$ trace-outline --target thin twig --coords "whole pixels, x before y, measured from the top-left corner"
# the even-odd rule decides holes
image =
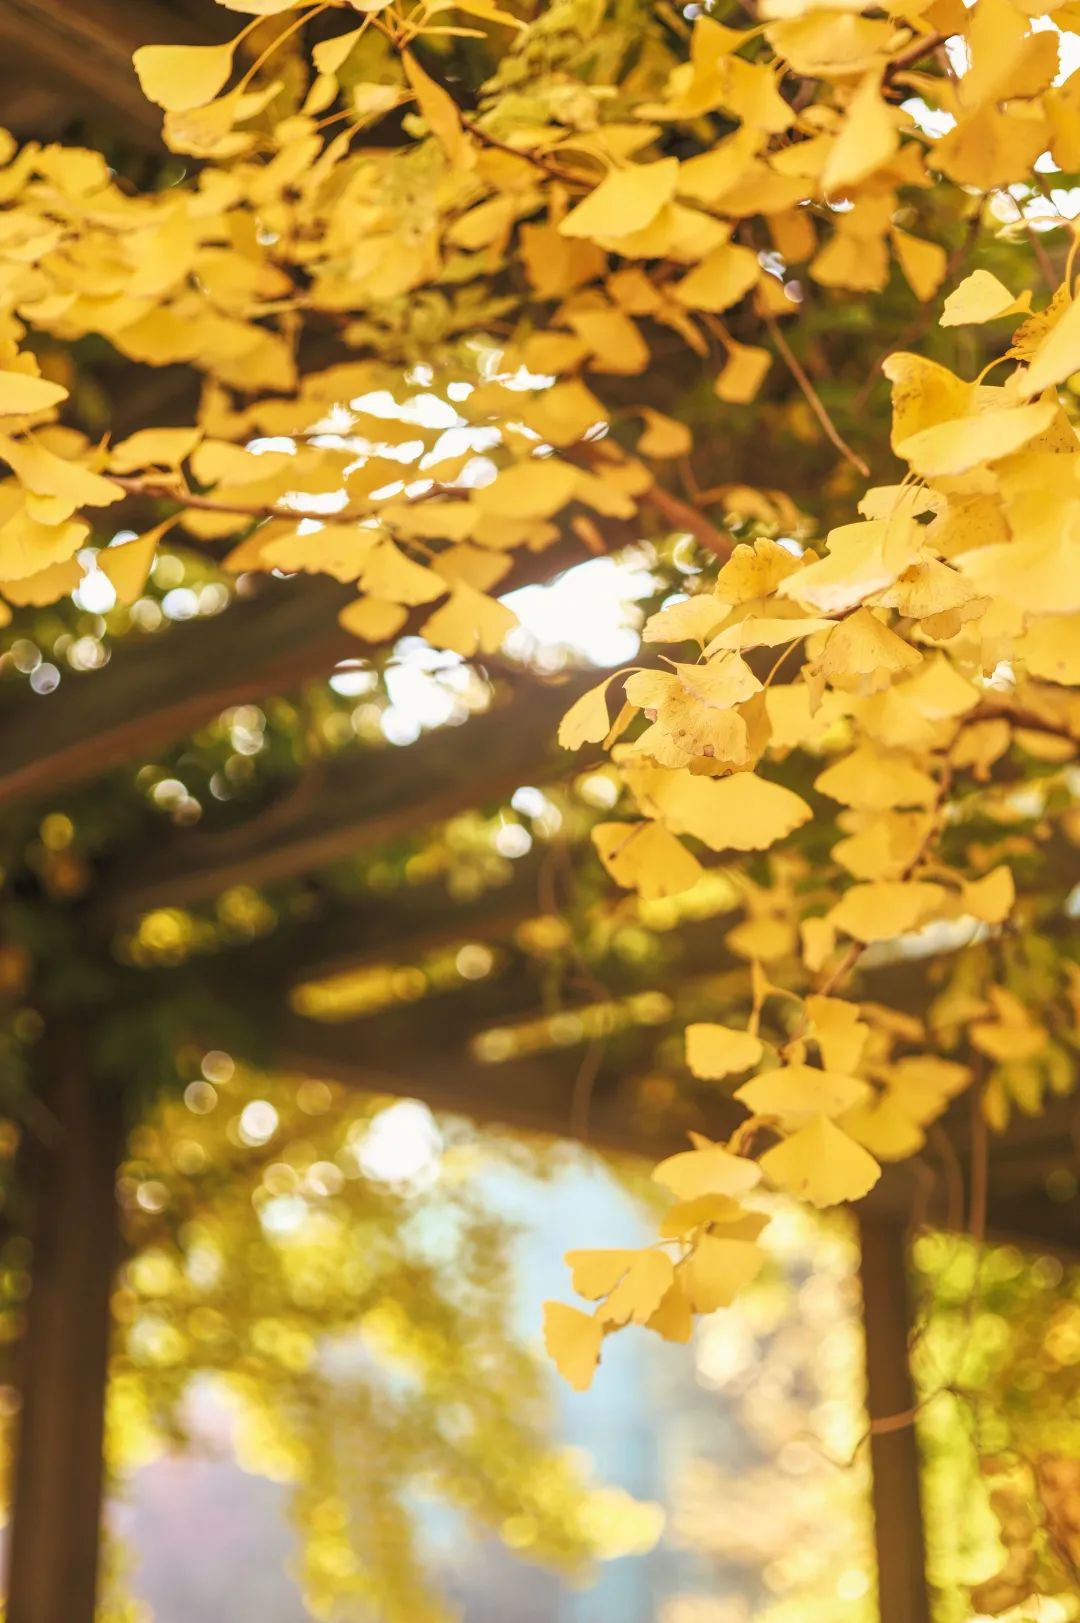
[[[836,428],[810,378],[785,338],[775,317],[770,313],[765,314],[765,323],[775,344],[827,437],[839,452],[865,477],[871,476],[869,466],[847,443]]]
[[[889,61],[884,70],[883,79],[887,83],[900,73],[911,67],[946,43],[949,35],[942,32],[935,33],[917,38]]]
[[[571,1096],[569,1119],[570,1136],[582,1144],[587,1145],[589,1141],[590,1125],[590,1107],[606,1046],[605,1037],[595,1034],[591,1039],[574,1081]]]
[[[981,1246],[985,1238],[988,1192],[988,1166],[989,1154],[987,1122],[983,1105],[983,1088],[977,1087],[971,1093],[971,1151],[970,1196],[968,1227],[971,1237],[977,1246]]]
[[[496,136],[481,126],[476,120],[462,112],[460,118],[463,127],[484,145],[526,162],[552,179],[565,184],[588,187],[589,182],[564,170],[555,162],[533,149],[518,148]]]
[[[958,1232],[963,1225],[965,1198],[963,1171],[955,1149],[949,1136],[939,1124],[934,1124],[929,1135],[939,1155],[944,1171],[947,1191],[946,1226],[953,1233]]]

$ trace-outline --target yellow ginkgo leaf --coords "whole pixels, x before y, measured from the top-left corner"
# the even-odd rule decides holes
[[[756,647],[774,647],[793,642],[817,632],[831,630],[833,621],[823,618],[800,617],[796,612],[789,616],[767,616],[749,615],[724,627],[707,646],[705,652],[710,655],[722,649],[744,649]]]
[[[870,745],[862,745],[821,772],[813,784],[816,789],[845,805],[871,811],[887,810],[900,807],[931,806],[936,798],[938,790],[935,780],[901,752],[883,750]]]
[[[583,1392],[590,1387],[599,1358],[604,1334],[602,1323],[566,1304],[549,1301],[544,1303],[544,1338],[546,1350],[562,1376],[575,1391]]]
[[[1046,615],[1033,620],[1015,646],[1016,653],[1030,673],[1047,681],[1073,686],[1080,685],[1080,619],[1065,615]]]
[[[453,651],[468,659],[479,653],[495,653],[500,649],[506,637],[518,624],[517,616],[510,608],[465,582],[455,585],[446,601],[420,626],[420,632],[433,646]]]
[[[718,312],[726,310],[739,301],[757,282],[761,273],[756,253],[740,244],[723,244],[712,251],[675,288],[675,297],[690,308]]]
[[[674,671],[681,688],[689,698],[706,707],[718,709],[727,709],[747,701],[762,690],[762,684],[737,651],[722,649],[699,664],[675,664]],[[626,695],[632,699],[628,682]]]
[[[645,642],[678,642],[692,640],[704,644],[729,613],[729,604],[710,593],[702,593],[679,602],[669,604],[652,615],[646,621],[642,633]]]
[[[369,553],[363,567],[362,582],[365,592],[408,606],[415,606],[432,601],[446,593],[446,584],[436,572],[413,561],[391,541],[383,539]]]
[[[964,117],[935,144],[935,167],[960,185],[986,192],[1011,184],[1029,173],[1046,144],[1048,125],[1038,113],[1037,104],[1014,102],[1004,110],[990,103]]]
[[[641,708],[654,724],[636,740],[634,748],[652,757],[662,766],[680,768],[694,758],[707,756],[736,766],[745,765],[749,759],[749,733],[746,721],[736,708],[710,705],[683,685],[678,676],[663,672],[637,672],[627,684],[627,703]]]
[[[22,371],[0,370],[0,416],[30,415],[52,408],[68,397],[68,390],[62,386],[49,380]]]
[[[460,111],[450,94],[427,73],[411,51],[406,50],[401,53],[406,76],[425,121],[452,163],[460,167],[468,167],[475,159],[462,123]]]
[[[973,387],[937,362],[908,352],[898,351],[886,357],[881,369],[892,385],[892,441],[894,449],[902,442],[935,425],[964,417],[972,403]]]
[[[902,1057],[890,1066],[887,1075],[889,1092],[894,1094],[904,1114],[921,1125],[925,1125],[942,1114],[949,1101],[963,1091],[972,1081],[972,1071],[968,1067],[935,1055],[911,1055]]]
[[[110,470],[123,476],[149,467],[178,468],[192,453],[202,438],[202,430],[196,427],[139,430],[113,447],[109,459]]]
[[[138,537],[116,545],[104,548],[97,554],[97,566],[109,579],[121,604],[130,605],[141,595],[156,555],[158,545],[163,535],[176,521],[170,518]]]
[[[1028,398],[1041,394],[1043,390],[1065,380],[1080,368],[1080,300],[1073,300],[1066,308],[1062,316],[1046,335],[1032,357],[1029,371],[1023,381],[1023,392]]]
[[[633,1249],[605,1249],[601,1250],[575,1250],[567,1252],[564,1259],[571,1272],[571,1282],[575,1291],[581,1296],[594,1301],[607,1296],[625,1275],[640,1253]]]
[[[1023,1061],[1041,1053],[1047,1045],[1048,1033],[1043,1026],[1022,1013],[1020,1017],[974,1022],[969,1028],[969,1037],[974,1046],[993,1059],[1003,1063]]]
[[[656,900],[684,892],[697,883],[704,871],[695,857],[667,830],[658,824],[646,823],[606,823],[595,825],[590,834],[602,863],[616,883],[626,888],[636,890],[643,900]]]
[[[879,1161],[894,1162],[918,1153],[926,1139],[920,1125],[906,1114],[899,1100],[890,1093],[843,1116],[838,1125]]]
[[[758,1166],[754,1161],[733,1154],[719,1145],[711,1145],[678,1153],[659,1163],[653,1171],[652,1177],[683,1201],[706,1195],[719,1194],[736,1197],[746,1193],[760,1182],[761,1174]]]
[[[933,298],[946,274],[948,266],[948,254],[940,244],[919,239],[894,227],[892,234],[894,250],[902,271],[916,297],[924,303]]]
[[[772,594],[786,578],[799,570],[801,561],[786,546],[767,538],[761,538],[752,544],[740,543],[720,570],[715,582],[714,590],[717,596],[729,604],[739,604]]]
[[[370,643],[377,644],[388,640],[396,635],[406,623],[408,616],[406,608],[399,603],[372,596],[360,596],[341,610],[338,617],[339,624],[348,632]]]
[[[501,470],[494,482],[475,491],[474,502],[483,512],[496,517],[514,519],[536,519],[550,517],[574,497],[580,481],[577,470],[569,464],[552,458],[531,458]]]
[[[76,462],[55,454],[35,439],[16,439],[0,434],[0,455],[9,465],[24,488],[35,493],[60,498],[68,506],[64,516],[81,506],[107,506],[123,499],[125,493],[121,486]]]
[[[734,953],[760,964],[771,964],[791,955],[795,948],[796,932],[793,920],[770,913],[744,919],[725,934],[724,943]]]
[[[954,562],[980,594],[995,597],[1009,603],[1014,610],[1038,615],[1080,612],[1080,555],[1066,520],[1059,532],[1052,536],[993,544],[963,553]]]
[[[1041,401],[1026,405],[1007,407],[937,424],[894,444],[897,453],[908,461],[915,472],[930,479],[962,474],[981,464],[1011,455],[1049,427],[1058,409],[1054,401]],[[1080,365],[1080,323],[1076,323],[1078,348],[1075,364],[1066,369],[1065,376]],[[1040,392],[1030,387],[1028,393]]]
[[[946,894],[940,885],[922,881],[870,881],[852,886],[829,912],[828,917],[835,926],[862,943],[892,939],[915,929],[942,905]]]
[[[612,169],[594,190],[560,222],[559,231],[565,236],[596,240],[626,237],[650,225],[662,208],[674,195],[680,166],[676,158],[665,158],[652,163],[631,165],[623,169]]]
[[[715,1080],[756,1065],[763,1052],[763,1045],[758,1037],[746,1031],[710,1023],[695,1023],[686,1028],[686,1054],[688,1067],[694,1075],[702,1079]]]
[[[1015,902],[1015,885],[1011,869],[1003,864],[988,873],[981,879],[965,883],[962,888],[960,902],[962,910],[988,924],[994,925],[1002,923],[1009,915]]]
[[[1038,760],[1055,763],[1061,763],[1074,757],[1080,747],[1074,740],[1042,731],[1037,728],[1030,728],[1015,727],[1013,734],[1014,740],[1019,749]]]
[[[19,607],[28,606],[38,607],[53,603],[67,596],[79,586],[84,574],[77,557],[71,557],[53,563],[32,573],[26,574],[15,580],[4,580],[3,591],[9,603]]]
[[[859,183],[892,159],[900,143],[896,114],[883,97],[880,76],[875,72],[864,77],[850,102],[844,124],[830,151],[821,178],[822,190],[829,195],[836,194]]]
[[[835,928],[826,918],[806,918],[800,924],[799,931],[802,959],[806,966],[812,973],[817,974],[823,969],[835,947]]]
[[[896,608],[905,617],[924,619],[943,614],[970,603],[975,594],[970,584],[954,569],[934,558],[924,558],[913,564],[887,589],[874,596],[875,605]]]
[[[680,1275],[695,1312],[708,1313],[730,1306],[737,1296],[760,1272],[766,1259],[765,1251],[753,1242],[708,1234],[698,1239],[690,1256],[680,1268]]]
[[[303,531],[295,530],[267,543],[262,549],[261,557],[266,565],[286,572],[324,573],[343,583],[355,581],[362,574],[370,552],[380,539],[378,531],[362,529],[358,526],[328,524],[317,530]]]
[[[690,1341],[693,1331],[693,1310],[681,1280],[677,1274],[675,1279],[651,1317],[645,1321],[646,1327],[661,1335],[666,1340],[684,1344]]]
[[[651,797],[660,817],[674,833],[687,833],[699,839],[712,850],[764,850],[811,819],[811,808],[792,791],[749,772],[738,772],[720,780],[693,776],[684,772],[667,772],[656,776],[651,786]]]
[[[660,1223],[659,1232],[662,1238],[681,1238],[702,1227],[720,1227],[730,1237],[745,1240],[755,1240],[768,1224],[770,1220],[767,1214],[746,1209],[730,1196],[719,1194],[710,1194],[679,1202],[666,1213]]]
[[[686,455],[692,447],[692,436],[686,425],[655,410],[644,408],[642,414],[646,426],[637,443],[637,450],[640,454],[659,459],[671,458]]]
[[[542,392],[524,415],[528,425],[550,443],[557,446],[569,446],[582,439],[607,419],[607,412],[597,396],[579,379],[568,379]],[[678,455],[689,448],[689,433],[683,426],[659,413],[643,412],[648,426],[638,443],[638,449],[645,454],[656,456]]]
[[[921,541],[915,525],[908,520],[875,519],[838,527],[828,535],[828,556],[819,558],[812,555],[777,585],[779,594],[822,614],[842,613],[891,585],[913,561]]]
[[[859,1005],[834,996],[811,994],[805,1000],[808,1033],[819,1046],[826,1070],[847,1073],[852,1072],[859,1062],[869,1034],[869,1026],[861,1020]]]
[[[870,1085],[860,1079],[802,1064],[793,1064],[760,1074],[737,1090],[734,1096],[754,1114],[775,1117],[783,1123],[796,1125],[805,1118],[818,1114],[833,1117],[867,1102],[871,1095]]]
[[[770,351],[762,347],[742,344],[732,340],[727,346],[727,359],[714,384],[715,393],[721,401],[730,404],[748,404],[755,399],[771,366],[772,357]]]
[[[610,725],[606,697],[609,686],[623,671],[607,677],[578,698],[562,718],[558,730],[558,742],[563,749],[576,750],[588,743],[599,743],[607,736]]]
[[[90,532],[87,525],[74,519],[50,526],[35,521],[20,504],[0,526],[0,580],[5,583],[5,594],[13,601],[17,601],[9,588],[12,582],[27,579],[56,564],[67,562],[85,543]]]
[[[336,75],[361,37],[364,30],[359,27],[347,32],[316,43],[312,50],[312,59],[318,72],[327,75]]]
[[[880,1165],[863,1147],[824,1115],[817,1117],[797,1132],[765,1152],[760,1161],[761,1172],[777,1187],[820,1208],[861,1199],[880,1180]]]
[[[202,107],[212,101],[228,80],[231,74],[235,40],[220,45],[192,46],[181,45],[143,46],[134,52],[133,63],[143,91],[147,98],[167,111],[176,112]]]
[[[647,1323],[674,1282],[674,1265],[665,1252],[651,1249],[634,1252],[630,1263],[597,1315],[603,1324]]]
[[[898,672],[920,664],[923,656],[888,628],[868,608],[862,607],[831,629],[817,664],[832,686],[851,691],[863,691],[868,680],[889,679]]]
[[[1016,299],[1000,280],[987,270],[979,268],[968,275],[945,299],[940,325],[944,327],[980,323],[1025,312],[1030,308],[1031,296],[1028,291]]]

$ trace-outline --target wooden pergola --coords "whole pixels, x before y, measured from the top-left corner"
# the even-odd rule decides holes
[[[678,1087],[656,1088],[653,1027],[635,1050],[629,1036],[601,1050],[591,1072],[587,1112],[579,1096],[581,1044],[486,1061],[483,1033],[527,1022],[540,1012],[540,991],[526,955],[515,946],[519,925],[551,907],[540,902],[540,857],[523,860],[510,883],[458,904],[433,883],[359,906],[316,880],[332,863],[427,830],[468,809],[497,807],[521,784],[543,784],[568,770],[552,745],[556,726],[582,679],[547,680],[506,667],[491,670],[495,695],[489,711],[397,750],[351,749],[327,763],[316,796],[283,798],[270,815],[213,832],[179,828],[76,906],[85,951],[109,956],[119,930],[156,907],[200,908],[239,883],[256,887],[313,877],[307,915],[183,971],[260,988],[275,1065],[380,1093],[416,1096],[438,1109],[546,1135],[585,1136],[598,1149],[657,1157],[685,1146],[689,1128],[717,1137],[731,1125],[719,1091],[680,1077]],[[120,1245],[114,1185],[123,1132],[123,1078],[109,1095],[87,1077],[85,1025],[51,1021],[39,1049],[38,1086],[57,1128],[29,1145],[28,1172],[35,1201],[33,1290],[29,1300],[9,1564],[8,1623],[91,1623],[96,1592],[110,1293]],[[358,647],[336,624],[345,589],[300,579],[264,582],[216,618],[175,625],[160,636],[117,647],[105,670],[65,678],[60,702],[9,689],[0,699],[0,816],[17,816],[25,804],[47,811],[88,780],[138,764],[238,704],[264,702],[326,677]],[[53,138],[85,123],[115,127],[153,151],[159,115],[143,100],[130,70],[131,49],[148,41],[205,41],[209,7],[177,0],[6,0],[0,11],[7,121],[19,136]],[[1051,1198],[1078,1160],[1067,1101],[993,1148],[985,1162],[967,1102],[946,1121],[947,1149],[965,1178],[979,1227],[1032,1248],[1080,1250],[1080,1201]],[[859,1212],[870,1416],[895,1415],[912,1407],[905,1247],[914,1224],[961,1221],[929,1159],[889,1173]],[[503,952],[502,974],[363,1019],[319,1023],[290,1009],[291,988],[324,974],[377,962],[408,962],[441,943],[486,942]],[[872,1437],[881,1623],[929,1623],[915,1432],[904,1426]],[[725,965],[720,918],[672,931],[664,971],[625,972],[625,991],[664,989],[679,1023],[680,998]],[[506,587],[545,577],[584,556],[568,544],[516,568]],[[123,404],[132,427],[170,414],[168,369],[155,397]],[[904,967],[918,996],[920,967]]]

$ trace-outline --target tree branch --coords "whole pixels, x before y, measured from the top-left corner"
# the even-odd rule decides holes
[[[669,521],[674,527],[682,529],[693,535],[704,549],[725,560],[731,556],[734,546],[732,539],[714,525],[695,507],[654,483],[645,494],[644,499],[650,503],[662,517]]]
[[[839,433],[808,375],[784,336],[776,319],[770,312],[764,315],[766,325],[776,346],[800,388],[809,406],[829,440],[842,455],[866,478],[870,478],[870,469],[863,459],[852,449]]]

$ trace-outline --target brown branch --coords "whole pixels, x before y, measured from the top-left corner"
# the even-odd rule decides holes
[[[645,494],[643,499],[647,501],[666,519],[675,527],[683,529],[694,536],[704,549],[725,560],[730,557],[734,549],[734,542],[714,525],[695,507],[654,483]]]
[[[918,37],[889,61],[884,71],[883,78],[886,83],[944,45],[950,35],[942,32],[936,32],[932,34]]]
[[[947,1188],[946,1226],[952,1232],[960,1231],[963,1223],[964,1203],[964,1184],[963,1171],[954,1146],[948,1134],[939,1124],[935,1124],[928,1135],[939,1155],[942,1165]]]
[[[487,146],[530,164],[551,179],[573,186],[587,186],[588,182],[581,177],[570,174],[553,161],[534,149],[520,149],[490,133],[471,117],[461,111],[460,118],[463,128]]]
[[[985,1237],[988,1200],[988,1164],[989,1160],[988,1129],[984,1106],[982,1087],[977,1087],[971,1094],[971,1146],[969,1232],[976,1245],[982,1246]]]
[[[771,313],[766,313],[764,319],[773,341],[800,388],[811,410],[821,426],[826,436],[838,451],[867,479],[870,475],[870,469],[863,459],[851,448],[838,431],[807,373],[784,336],[776,319]]]

